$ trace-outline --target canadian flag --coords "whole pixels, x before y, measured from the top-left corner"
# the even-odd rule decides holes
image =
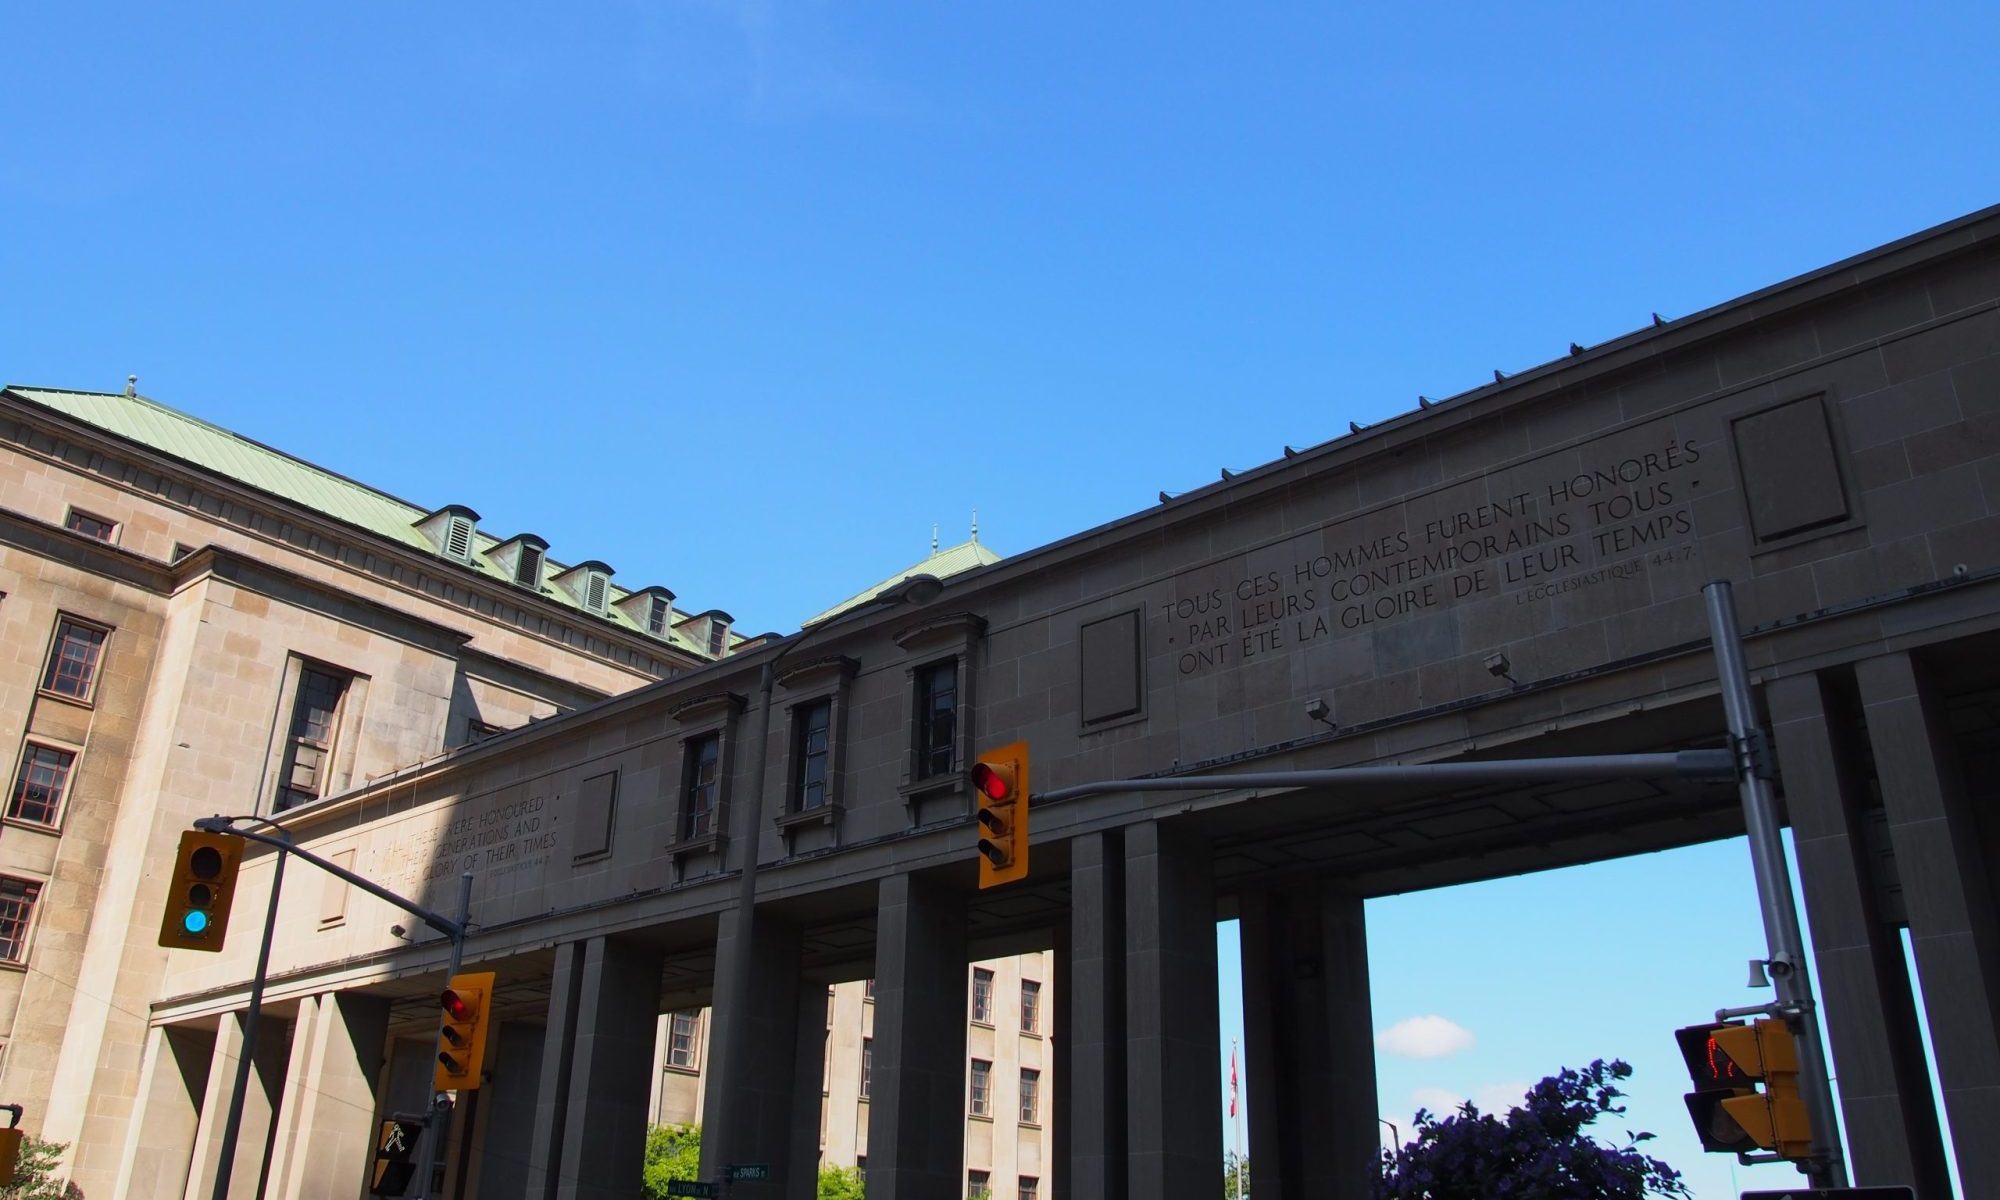
[[[1236,1048],[1232,1043],[1232,1052],[1229,1082],[1229,1115],[1232,1119],[1236,1116],[1238,1100],[1238,1078]]]

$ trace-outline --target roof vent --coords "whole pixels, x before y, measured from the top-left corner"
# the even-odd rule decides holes
[[[136,374],[130,374],[127,378],[124,394],[127,398],[137,397],[136,384],[138,377]]]
[[[610,583],[613,571],[609,564],[594,559],[578,563],[563,570],[554,576],[552,581],[566,591],[584,611],[597,615],[605,615],[610,598]]]
[[[605,606],[608,588],[608,578],[600,573],[592,572],[587,575],[586,580],[584,603],[586,608],[595,613],[603,613]]]
[[[475,542],[479,514],[467,506],[454,504],[436,510],[415,523],[416,527],[442,556],[461,563],[469,563]]]
[[[520,549],[514,573],[514,583],[533,588],[539,588],[543,557],[541,549],[532,545],[523,545]]]
[[[469,556],[473,527],[472,522],[461,515],[454,514],[448,522],[445,540],[445,553],[451,557],[462,560]]]

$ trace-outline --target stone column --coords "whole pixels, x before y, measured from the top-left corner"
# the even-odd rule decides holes
[[[257,1043],[252,1058],[229,1189],[230,1200],[255,1200],[263,1194],[288,1056],[289,1022],[266,1011],[260,1015]],[[238,1061],[244,1046],[242,1012],[222,1016],[210,1066],[187,1184],[186,1200],[211,1200],[218,1170],[227,1113],[234,1090]]]
[[[1070,1100],[1063,1120],[1069,1157],[1060,1161],[1057,1183],[1062,1192],[1075,1200],[1127,1200],[1125,946],[1125,864],[1123,831],[1114,830],[1077,836],[1071,840],[1071,897],[1068,958],[1057,965],[1058,1017],[1070,1048],[1057,1082]]]
[[[791,1110],[789,1120],[788,1175],[781,1189],[773,1187],[769,1194],[792,1200],[815,1200],[820,1152],[820,1134],[826,1071],[826,1047],[830,999],[827,989],[821,984],[800,982],[797,986],[795,1053],[789,1092]]]
[[[547,1036],[544,1026],[510,1022],[499,1025],[488,1047],[487,1069],[491,1078],[482,1090],[481,1105],[484,1117],[472,1179],[468,1181],[467,1195],[476,1195],[481,1200],[525,1200],[530,1149],[534,1143],[541,1055]]]
[[[1905,652],[1862,661],[1857,667],[1857,678],[1899,871],[1945,1106],[1953,1132],[1961,1184],[1967,1196],[2000,1196],[2000,1140],[1989,1132],[2000,1128],[2000,946],[1990,874],[1943,708],[1919,665]]]
[[[1216,984],[1216,930],[1212,864],[1207,846],[1185,832],[1148,821],[1125,829],[1126,1065],[1128,1184],[1132,1196],[1167,1200],[1212,1200],[1222,1182],[1221,1112],[1216,1074],[1220,1057]]]
[[[1379,1143],[1366,937],[1362,900],[1310,885],[1248,893],[1240,901],[1246,1041],[1244,1071],[1252,1116],[1249,1156],[1255,1167],[1259,1200],[1364,1200],[1371,1192]]]
[[[558,946],[542,1060],[536,1130],[530,1146],[527,1195],[538,1200],[629,1200],[642,1173],[653,1040],[658,1013],[661,957],[656,949],[603,936]]]
[[[1051,954],[1052,978],[1045,985],[1047,1000],[1045,1020],[1049,1035],[1053,1080],[1049,1090],[1048,1141],[1046,1193],[1050,1200],[1068,1200],[1076,1194],[1071,1181],[1073,1105],[1070,1010],[1071,1001],[1070,978],[1073,965],[1071,928],[1064,923],[1055,929]]]
[[[881,880],[878,904],[874,1054],[868,1137],[868,1187],[871,1200],[929,1200],[963,1194],[962,1158],[966,1116],[967,1041],[965,1007],[967,953],[964,910],[959,895],[901,873]]]
[[[1921,1200],[1950,1200],[1950,1183],[1898,926],[1881,911],[1879,868],[1864,825],[1862,782],[1854,760],[1850,737],[1858,714],[1816,673],[1776,680],[1765,688],[1814,948],[1814,969],[1831,1045],[1846,1136],[1850,1176],[1858,1186],[1910,1185]]]
[[[769,1181],[736,1183],[730,1195],[748,1200],[792,1194],[785,1184],[790,1173],[797,1055],[801,1039],[809,1038],[818,1046],[824,1037],[825,987],[819,987],[819,1026],[812,1030],[799,1027],[801,933],[797,925],[760,910],[747,943],[739,934],[734,911],[724,912],[719,923],[716,957],[718,979],[729,976],[729,962],[735,955],[750,955],[749,990],[727,1018],[742,1023],[741,1060],[726,1070],[706,1070],[702,1083],[705,1090],[703,1109],[716,1126],[731,1130],[729,1146],[703,1139],[702,1177],[719,1178],[726,1163],[762,1164],[772,1168]],[[810,1091],[816,1100],[821,1089],[816,1074]],[[719,1010],[714,1028],[720,1038],[723,1023]],[[818,1112],[813,1111],[813,1129],[818,1130]]]
[[[180,1200],[187,1186],[216,1040],[214,1033],[190,1027],[156,1026],[150,1030],[138,1085],[136,1118],[129,1128],[115,1194],[137,1200]]]
[[[300,1001],[283,1104],[272,1181],[264,1196],[278,1200],[350,1200],[364,1190],[373,1155],[377,1099],[374,1086],[380,1077],[387,1040],[389,1001],[356,993],[328,993]]]

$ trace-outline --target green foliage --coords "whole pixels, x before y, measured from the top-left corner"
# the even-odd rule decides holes
[[[701,1138],[700,1126],[667,1125],[650,1127],[647,1138],[642,1187],[642,1194],[649,1200],[665,1200],[667,1183],[677,1181],[693,1181],[698,1179]]]
[[[68,1147],[66,1143],[46,1142],[30,1136],[24,1139],[17,1166],[14,1186],[0,1188],[0,1200],[83,1200],[84,1192],[74,1183],[58,1183],[56,1173],[63,1155]]]
[[[1564,1070],[1537,1083],[1505,1117],[1482,1113],[1471,1102],[1462,1103],[1455,1114],[1441,1117],[1419,1109],[1415,1117],[1415,1138],[1393,1153],[1383,1152],[1375,1194],[1376,1200],[1633,1200],[1655,1195],[1685,1199],[1690,1195],[1676,1169],[1644,1154],[1636,1148],[1654,1137],[1650,1133],[1628,1131],[1624,1145],[1601,1143],[1586,1128],[1602,1116],[1623,1114],[1621,1083],[1632,1075],[1632,1068],[1624,1062],[1599,1060],[1580,1070]]]
[[[823,1166],[819,1171],[817,1189],[817,1200],[865,1200],[865,1184],[860,1171],[853,1167]]]
[[[1255,1192],[1252,1186],[1252,1168],[1248,1155],[1239,1156],[1233,1151],[1226,1151],[1224,1166],[1225,1171],[1223,1193],[1226,1200],[1239,1200]],[[1240,1176],[1243,1187],[1242,1195],[1238,1193],[1239,1164],[1241,1168]]]

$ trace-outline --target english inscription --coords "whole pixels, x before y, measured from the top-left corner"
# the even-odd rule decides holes
[[[1190,676],[1292,649],[1319,639],[1353,634],[1471,599],[1505,593],[1521,604],[1542,602],[1692,556],[1694,525],[1689,504],[1699,483],[1691,469],[1704,457],[1694,441],[1674,441],[1512,494],[1442,514],[1413,527],[1397,529],[1171,601],[1160,608],[1180,676]]]

